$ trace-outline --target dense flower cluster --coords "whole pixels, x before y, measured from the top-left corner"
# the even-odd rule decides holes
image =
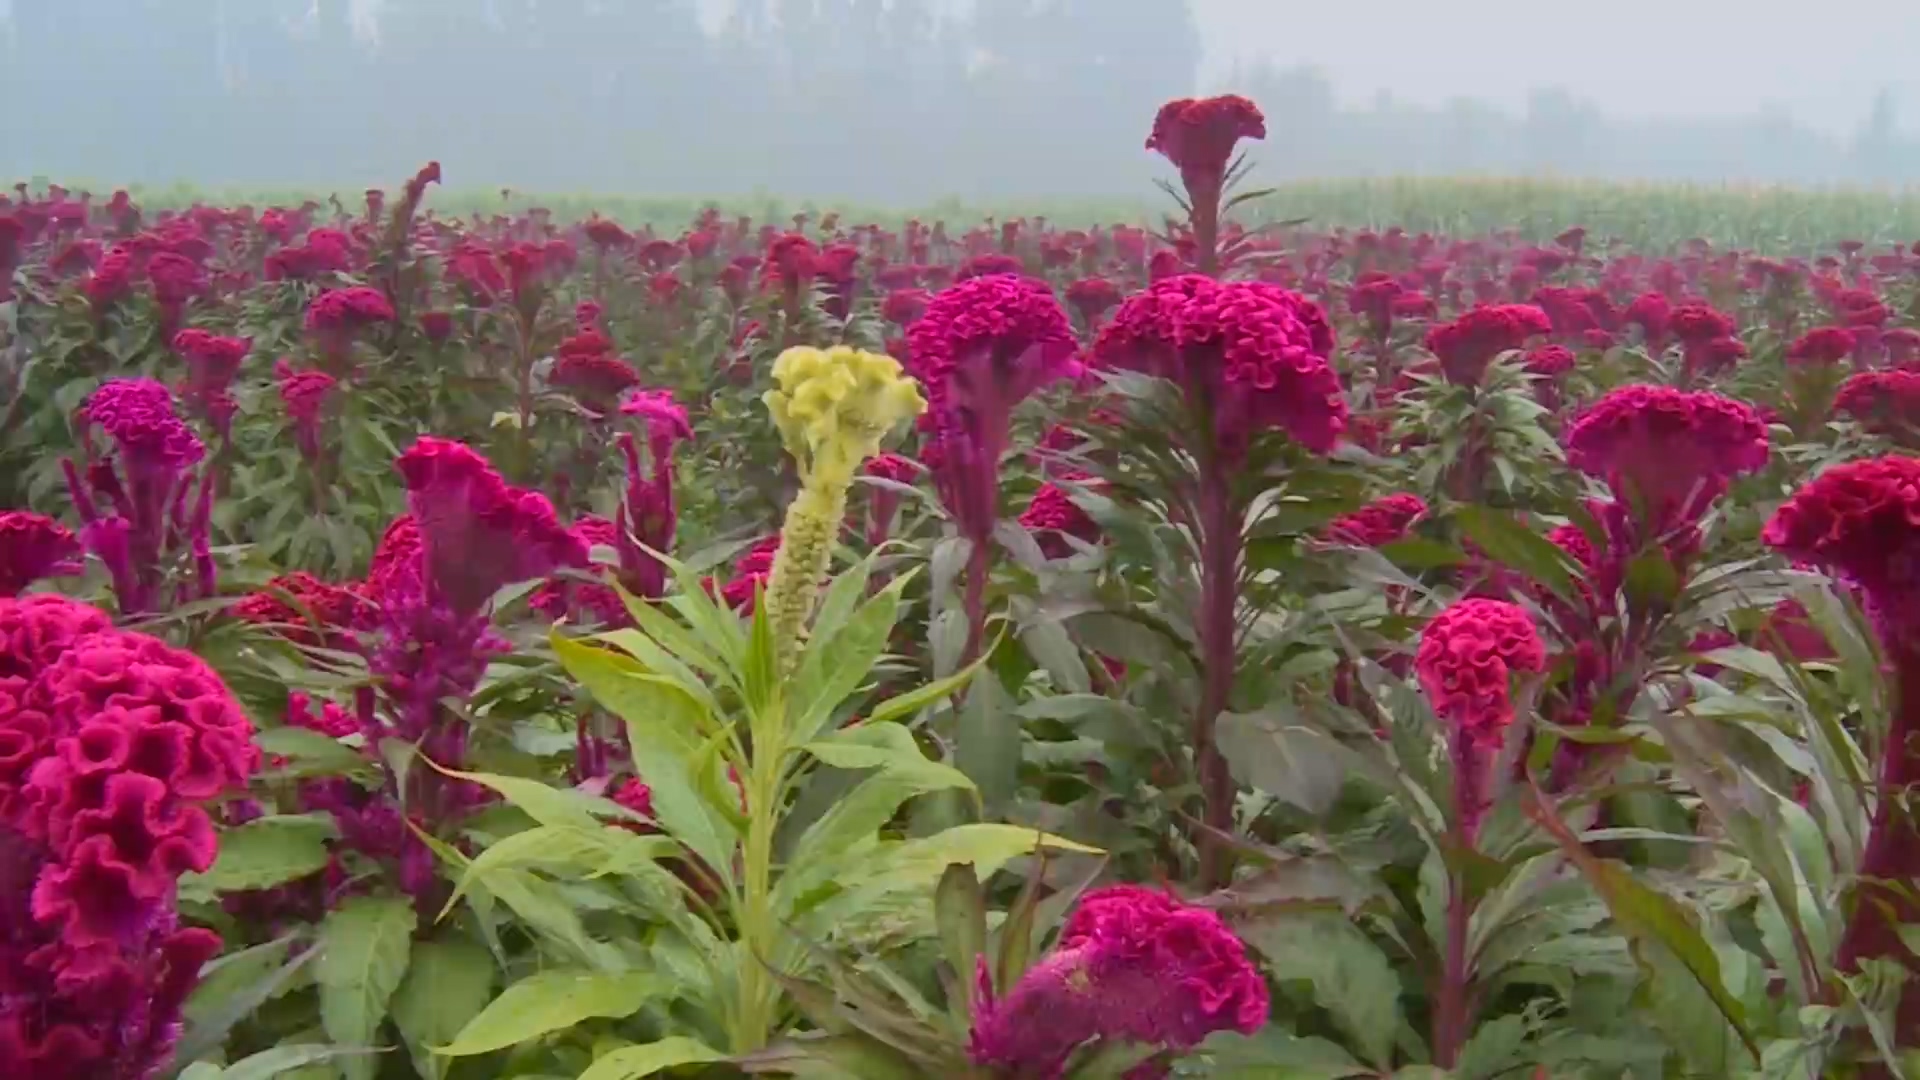
[[[69,529],[49,518],[27,511],[0,511],[0,598],[16,597],[33,583],[47,577],[77,574],[83,569],[80,559],[82,546]]]
[[[307,572],[293,572],[275,577],[262,589],[242,598],[232,607],[232,613],[244,621],[272,629],[294,641],[312,644],[335,643],[339,631],[350,629],[364,618],[364,600],[355,589],[325,583]]]
[[[1325,537],[1332,542],[1359,547],[1380,547],[1404,538],[1413,525],[1427,513],[1428,507],[1423,499],[1410,493],[1397,493],[1380,498],[1355,511],[1338,517],[1326,526]]]
[[[1823,364],[1835,364],[1850,358],[1854,347],[1856,335],[1845,327],[1821,327],[1808,332],[1791,342],[1786,352],[1786,359],[1800,363]]]
[[[206,930],[179,928],[173,911],[179,875],[209,869],[215,856],[214,826],[202,804],[242,788],[258,763],[250,725],[224,684],[202,661],[143,635],[114,630],[99,611],[65,598],[49,595],[0,602],[0,891],[0,1070],[11,1076],[98,1080],[144,1077],[163,1064],[180,1029],[180,1009],[203,964],[219,950],[219,938]]]
[[[1667,387],[1636,385],[1613,390],[1575,420],[1567,434],[1568,461],[1574,468],[1606,481],[1617,497],[1633,502],[1654,535],[1697,521],[1733,478],[1764,468],[1769,456],[1767,425],[1753,406],[1710,392],[1688,392]]]
[[[1870,432],[1887,437],[1908,446],[1920,443],[1920,372],[1901,370],[1859,372],[1851,376],[1839,387],[1832,405],[1833,414],[1853,418]]]
[[[1920,647],[1920,496],[1920,458],[1889,456],[1849,462],[1831,467],[1800,488],[1769,520],[1762,535],[1765,542],[1783,553],[1837,573],[1861,589],[1892,647]]]
[[[1529,339],[1551,333],[1554,327],[1545,312],[1530,303],[1476,306],[1451,322],[1432,328],[1426,336],[1426,347],[1439,359],[1445,379],[1454,385],[1477,386],[1482,382],[1487,366],[1502,353],[1524,348]]]
[[[1049,481],[1038,488],[1018,520],[1021,526],[1038,535],[1037,539],[1042,552],[1052,559],[1064,558],[1073,553],[1074,549],[1067,537],[1087,543],[1094,543],[1100,536],[1100,526],[1072,497],[1068,490]],[[1086,479],[1080,476],[1067,479]]]
[[[1190,1049],[1216,1031],[1256,1032],[1268,1022],[1269,994],[1266,982],[1247,957],[1245,947],[1215,912],[1189,905],[1165,893],[1124,885],[1094,890],[1082,897],[1050,954],[1023,975],[1003,996],[996,999],[983,959],[979,973],[970,1050],[974,1062],[1009,1078],[1056,1078],[1075,1049],[1098,1042],[1156,1047],[1176,1052]]]
[[[1512,675],[1544,670],[1545,651],[1531,617],[1518,605],[1490,599],[1469,599],[1454,604],[1433,618],[1423,630],[1414,665],[1434,712],[1480,746],[1497,745],[1513,718]]]
[[[1345,429],[1348,410],[1340,381],[1327,361],[1334,344],[1332,332],[1319,306],[1295,293],[1263,282],[1219,282],[1197,275],[1181,275],[1161,280],[1125,300],[1101,333],[1094,348],[1094,362],[1105,368],[1137,371],[1170,380],[1180,387],[1190,403],[1208,416],[1202,423],[1223,455],[1237,457],[1253,434],[1265,429],[1283,429],[1293,441],[1317,453],[1331,450]]]

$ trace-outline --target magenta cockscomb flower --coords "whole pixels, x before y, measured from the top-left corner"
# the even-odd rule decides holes
[[[668,390],[634,391],[621,406],[620,415],[637,419],[643,425],[648,459],[643,468],[638,443],[631,433],[622,432],[617,440],[628,470],[624,497],[616,512],[614,542],[619,555],[621,583],[633,596],[654,600],[664,595],[668,570],[652,552],[670,554],[677,529],[677,507],[674,491],[674,448],[693,434],[688,414]]]
[[[182,397],[196,414],[206,419],[223,439],[228,439],[237,404],[228,392],[253,343],[250,337],[216,335],[201,329],[186,329],[175,334],[172,343],[174,351],[184,359],[188,367],[188,378],[181,388]]]
[[[174,599],[212,596],[214,587],[210,540],[211,476],[195,472],[205,455],[204,443],[175,413],[172,393],[152,379],[113,379],[99,386],[80,409],[83,445],[89,458],[84,474],[69,459],[62,462],[74,506],[84,524],[82,542],[107,567],[122,614],[141,614],[156,610],[173,560],[191,554],[195,583],[176,589]],[[93,428],[106,432],[112,445],[103,452],[94,443]]]
[[[1439,360],[1447,382],[1461,386],[1478,386],[1483,380],[1487,367],[1502,353],[1523,349],[1530,339],[1550,334],[1554,328],[1546,313],[1532,304],[1479,305],[1451,322],[1434,327],[1426,335],[1426,346]]]
[[[0,512],[0,598],[16,597],[33,583],[46,577],[75,575],[82,571],[82,545],[70,530],[56,521],[29,511],[9,510]]]
[[[1861,372],[1848,377],[1836,393],[1832,406],[1833,415],[1851,417],[1870,432],[1890,439],[1902,447],[1920,448],[1920,372],[1897,370]]]
[[[477,613],[498,590],[512,583],[543,577],[560,566],[584,566],[588,560],[585,544],[559,522],[551,503],[541,493],[509,486],[485,458],[461,442],[424,435],[394,462],[407,484],[410,512],[419,524],[424,543],[424,565],[430,591],[462,617]]]
[[[1541,672],[1545,665],[1545,652],[1531,617],[1518,605],[1489,599],[1473,599],[1457,602],[1430,621],[1423,631],[1414,664],[1422,686],[1436,714],[1480,747],[1497,746],[1514,717],[1511,693],[1513,675]]]
[[[611,412],[625,393],[639,384],[639,375],[628,362],[618,356],[613,342],[602,331],[588,327],[562,341],[557,349],[548,381],[551,386],[568,394],[581,404],[599,413]]]
[[[574,619],[611,627],[623,626],[631,622],[623,600],[610,585],[556,577],[544,583],[529,597],[529,606],[550,620]],[[605,546],[620,551],[623,545],[616,522],[595,515],[584,515],[572,526],[572,532],[590,549]]]
[[[262,589],[242,598],[230,610],[234,616],[246,622],[268,628],[292,641],[338,648],[343,644],[345,634],[363,620],[365,599],[353,588],[325,583],[307,572],[294,572],[275,576]]]
[[[1071,496],[1068,489],[1050,481],[1039,487],[1018,519],[1021,526],[1035,534],[1041,551],[1051,560],[1070,557],[1076,550],[1067,538],[1076,539],[1085,543],[1095,543],[1102,534],[1099,525]],[[1070,475],[1062,479],[1088,482],[1090,478],[1080,475]]]
[[[1569,463],[1584,473],[1605,480],[1618,499],[1636,510],[1643,541],[1698,522],[1712,502],[1724,493],[1730,480],[1765,467],[1769,453],[1767,427],[1757,410],[1743,402],[1709,392],[1689,392],[1661,386],[1635,385],[1613,390],[1574,421],[1566,436]]]
[[[1334,519],[1326,528],[1324,536],[1329,542],[1356,547],[1380,547],[1404,539],[1414,524],[1426,515],[1428,508],[1423,498],[1410,493],[1397,493],[1380,498],[1357,510]]]
[[[1848,359],[1852,355],[1855,344],[1855,333],[1847,328],[1830,326],[1813,329],[1791,342],[1786,351],[1786,358],[1792,362],[1806,364],[1833,365]]]
[[[1196,422],[1221,457],[1237,460],[1254,432],[1276,428],[1307,449],[1323,453],[1332,449],[1346,427],[1347,409],[1343,390],[1328,361],[1335,341],[1320,306],[1295,293],[1261,282],[1217,282],[1199,275],[1182,275],[1162,280],[1125,300],[1096,342],[1093,354],[1097,366],[1156,375],[1178,385],[1190,405],[1207,415]]]
[[[241,789],[259,763],[250,725],[229,691],[202,661],[146,636],[113,629],[103,613],[68,598],[49,595],[0,601],[0,879],[0,986],[0,1071],[9,1076],[113,1080],[150,1077],[165,1063],[180,1032],[180,1009],[206,961],[219,951],[220,939],[207,930],[178,928],[175,901],[180,874],[209,869],[216,855],[214,826],[202,804]]]
[[[333,376],[318,370],[296,371],[285,358],[275,364],[276,385],[301,454],[310,464],[319,461],[323,454],[324,414],[338,382]]]
[[[1091,891],[1081,898],[1052,951],[997,998],[983,958],[978,975],[969,1053],[974,1063],[1016,1080],[1056,1079],[1075,1050],[1096,1044],[1131,1044],[1161,1048],[1170,1055],[1183,1054],[1217,1031],[1254,1033],[1267,1023],[1270,1005],[1269,990],[1242,943],[1214,912],[1187,904],[1169,895],[1128,884]]]

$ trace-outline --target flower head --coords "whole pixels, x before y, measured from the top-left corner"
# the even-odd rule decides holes
[[[798,346],[783,351],[772,366],[775,388],[764,393],[764,401],[789,450],[805,471],[828,469],[849,485],[859,464],[879,451],[881,439],[901,422],[921,414],[927,405],[914,381],[903,374],[899,362],[888,356],[837,346],[827,350]]]
[[[1074,548],[1066,541],[1068,537],[1091,543],[1099,538],[1101,531],[1099,526],[1087,512],[1073,500],[1068,490],[1049,481],[1040,486],[1019,518],[1020,525],[1038,535],[1039,548],[1050,558],[1057,559],[1072,555]]]
[[[410,510],[422,533],[427,581],[461,615],[476,613],[497,590],[512,583],[545,576],[558,566],[581,566],[587,562],[587,545],[558,522],[553,506],[542,493],[508,486],[488,461],[463,443],[424,435],[394,462],[408,485]]]
[[[1343,389],[1328,360],[1335,341],[1324,314],[1316,304],[1283,288],[1260,282],[1217,282],[1199,274],[1164,278],[1125,300],[1096,340],[1093,359],[1100,366],[1155,375],[1178,384],[1190,403],[1209,412],[1208,426],[1222,453],[1237,455],[1255,431],[1277,427],[1302,446],[1320,453],[1331,450],[1346,427],[1347,409]]]
[[[1456,385],[1479,385],[1489,364],[1502,353],[1523,348],[1530,338],[1551,333],[1554,326],[1544,311],[1531,304],[1482,305],[1471,309],[1452,322],[1433,327],[1426,336],[1427,347],[1439,358],[1446,380]]]
[[[1844,327],[1829,327],[1816,328],[1802,335],[1789,345],[1785,356],[1789,361],[1814,364],[1836,364],[1848,358],[1852,353],[1855,343],[1855,333]]]
[[[992,405],[1008,410],[1047,382],[1073,373],[1077,345],[1064,312],[1051,290],[1040,282],[1014,274],[992,274],[963,280],[932,296],[920,318],[907,330],[912,373],[926,388],[936,414],[949,408],[978,409]]]
[[[1661,386],[1634,385],[1614,390],[1586,411],[1568,428],[1568,462],[1583,472],[1605,480],[1618,496],[1637,499],[1660,531],[1697,520],[1732,478],[1764,468],[1768,457],[1767,426],[1757,411],[1748,404],[1710,392],[1689,392]]]
[[[1185,98],[1169,101],[1158,110],[1144,148],[1160,153],[1178,168],[1189,189],[1217,191],[1224,179],[1237,144],[1243,139],[1263,140],[1267,134],[1263,113],[1250,99],[1237,95],[1223,95],[1199,99]]]
[[[1803,485],[1771,518],[1763,530],[1762,541],[1791,558],[1805,561],[1836,574],[1862,590],[1890,648],[1911,648],[1920,644],[1920,458],[1887,456],[1836,464]]]
[[[78,574],[81,570],[82,545],[70,530],[50,518],[27,511],[0,511],[0,599],[18,596],[30,584],[45,577]]]
[[[1050,955],[1025,973],[1017,984],[996,1001],[983,963],[970,1045],[973,1062],[1023,1077],[1057,1077],[1074,1050],[1100,1040],[1187,1051],[1218,1030],[1251,1034],[1266,1024],[1270,1007],[1268,985],[1246,955],[1245,947],[1215,912],[1185,904],[1173,896],[1123,884],[1092,891],[1083,896]]]
[[[1546,653],[1530,615],[1516,604],[1490,599],[1467,599],[1454,604],[1433,618],[1423,630],[1414,663],[1420,682],[1435,713],[1480,746],[1497,745],[1513,717],[1510,680],[1514,674],[1543,671]]]
[[[1869,431],[1905,442],[1920,438],[1920,372],[1897,370],[1860,372],[1847,378],[1836,394],[1832,407],[1833,414],[1851,417],[1859,422]]]
[[[1326,538],[1332,542],[1358,547],[1381,547],[1404,538],[1414,523],[1427,514],[1427,504],[1419,496],[1409,493],[1397,493],[1378,499],[1355,511],[1337,518],[1328,525],[1325,531]]]
[[[198,463],[205,455],[204,443],[175,413],[173,394],[159,382],[146,378],[120,378],[106,381],[89,396],[82,410],[85,418],[108,433],[120,455],[132,468],[178,471]]]

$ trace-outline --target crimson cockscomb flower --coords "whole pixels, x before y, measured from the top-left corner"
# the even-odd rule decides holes
[[[82,569],[82,545],[72,532],[58,522],[30,511],[8,510],[0,512],[0,598],[15,598],[34,582],[49,577],[79,574]]]
[[[1891,439],[1901,446],[1920,448],[1920,372],[1897,370],[1857,373],[1847,378],[1836,393],[1832,408],[1833,414],[1853,418],[1870,432]]]
[[[1067,489],[1053,482],[1046,482],[1039,487],[1018,519],[1020,525],[1035,535],[1041,551],[1050,559],[1061,559],[1074,555],[1075,549],[1068,538],[1090,543],[1097,541],[1101,534],[1100,526],[1072,497]],[[1071,475],[1063,479],[1087,481],[1087,477]]]
[[[1445,380],[1457,386],[1479,386],[1487,368],[1501,353],[1524,348],[1529,339],[1551,333],[1554,327],[1545,312],[1532,304],[1478,305],[1451,322],[1434,327],[1427,333],[1426,346],[1439,359]]]
[[[1764,468],[1769,454],[1767,426],[1757,410],[1743,402],[1709,392],[1689,392],[1661,386],[1635,385],[1614,390],[1584,412],[1570,427],[1566,438],[1570,465],[1607,483],[1617,498],[1633,510],[1638,542],[1650,541],[1697,524],[1713,501],[1723,495],[1731,479]],[[1626,550],[1637,550],[1637,543],[1627,543]]]
[[[571,395],[582,405],[599,413],[609,413],[619,404],[619,397],[639,384],[639,375],[625,360],[616,355],[614,344],[605,334],[596,329],[587,328],[563,340],[558,347],[548,381],[553,387]]]
[[[189,378],[181,388],[183,398],[195,411],[206,419],[223,439],[229,438],[231,425],[237,406],[228,391],[253,344],[250,337],[216,335],[201,329],[186,329],[175,334],[172,343],[174,351],[187,362]]]
[[[530,608],[555,621],[565,618],[581,619],[611,628],[625,625],[629,620],[624,603],[617,592],[610,586],[557,577],[542,584],[529,598]],[[576,522],[571,531],[589,548],[604,546],[619,550],[622,542],[614,521],[595,515],[584,515]]]
[[[1904,795],[1920,782],[1920,578],[1912,569],[1920,563],[1920,458],[1889,456],[1848,462],[1831,467],[1802,486],[1767,522],[1761,539],[1786,556],[1822,567],[1860,592],[1892,666],[1892,704],[1889,728],[1879,748],[1877,797],[1865,850],[1858,867],[1860,885],[1838,949],[1837,966],[1844,972],[1856,972],[1867,959],[1895,961],[1920,977],[1920,960],[1902,943],[1901,924],[1920,923],[1920,904],[1910,886],[1920,874],[1920,827],[1903,807]],[[1920,1031],[1920,992],[1910,980],[1897,1006],[1894,1031]]]
[[[1854,332],[1844,327],[1820,327],[1805,333],[1791,343],[1786,352],[1786,358],[1790,361],[1800,363],[1830,365],[1839,363],[1851,356],[1855,342]]]
[[[1163,1075],[1167,1059],[1190,1050],[1216,1031],[1256,1032],[1266,1024],[1271,1003],[1266,982],[1248,958],[1245,947],[1216,913],[1144,888],[1122,884],[1092,891],[1082,897],[1051,952],[997,998],[983,958],[978,973],[969,1054],[975,1063],[1011,1080],[1057,1077],[1076,1049],[1097,1044],[1149,1046],[1166,1052],[1145,1075]]]
[[[777,534],[757,541],[744,552],[733,564],[729,580],[722,585],[709,576],[704,582],[709,592],[717,594],[728,607],[743,614],[751,615],[757,591],[763,590],[769,577],[780,546],[780,536]]]
[[[190,552],[196,580],[193,590],[179,589],[176,600],[188,595],[211,597],[214,586],[210,544],[211,474],[196,476],[196,468],[205,457],[205,445],[176,414],[172,394],[156,380],[142,379],[110,379],[92,393],[80,410],[88,462],[84,476],[71,460],[62,461],[74,507],[84,523],[82,536],[87,548],[107,566],[122,615],[144,614],[158,609],[170,559]],[[113,444],[106,456],[96,456],[91,432],[95,426],[105,431]]]
[[[115,305],[133,295],[134,254],[123,246],[116,246],[105,253],[99,263],[88,276],[82,288],[96,318],[102,317]]]
[[[1074,281],[1065,288],[1065,297],[1067,304],[1080,318],[1083,324],[1090,329],[1097,328],[1102,316],[1117,306],[1123,299],[1121,291],[1113,282],[1103,277],[1091,277]]]
[[[881,485],[868,485],[867,504],[866,538],[870,547],[878,547],[886,542],[890,534],[902,496],[900,492]],[[884,452],[869,459],[863,467],[864,475],[893,484],[912,486],[924,468],[921,464],[903,456]]]
[[[1748,353],[1743,344],[1736,351],[1726,343],[1740,344],[1736,339],[1737,328],[1733,318],[1709,305],[1699,302],[1686,302],[1673,307],[1669,319],[1671,334],[1681,343],[1683,354],[1682,382],[1690,383],[1697,377],[1714,375]]]
[[[1628,305],[1622,317],[1624,322],[1637,326],[1641,329],[1643,346],[1650,355],[1658,358],[1665,350],[1672,318],[1672,305],[1666,296],[1659,292],[1648,292],[1639,296]]]
[[[903,288],[890,291],[882,303],[881,314],[886,321],[898,327],[907,327],[919,318],[924,312],[930,297],[926,290],[917,288]]]
[[[325,291],[308,304],[305,326],[315,337],[327,367],[335,373],[344,373],[351,369],[350,348],[360,334],[373,325],[390,322],[395,318],[394,309],[379,289],[363,286]]]
[[[1334,519],[1325,529],[1324,536],[1328,542],[1357,547],[1381,547],[1405,538],[1413,525],[1426,515],[1428,508],[1422,497],[1409,493],[1397,493],[1380,498],[1357,510]]]
[[[674,446],[693,435],[688,415],[668,391],[635,391],[621,407],[621,415],[635,418],[643,425],[647,446],[647,468],[643,469],[636,439],[624,431],[617,439],[628,471],[623,500],[616,513],[614,542],[619,554],[621,584],[630,594],[643,599],[656,599],[664,595],[668,569],[653,552],[670,553],[677,529],[677,507],[674,491]]]
[[[273,630],[294,642],[339,648],[343,634],[362,620],[364,599],[352,588],[325,583],[307,572],[292,572],[276,576],[267,582],[266,587],[239,600],[230,610],[238,619]]]
[[[320,460],[323,452],[323,418],[328,403],[337,384],[333,376],[318,370],[296,371],[284,357],[275,366],[277,389],[294,432],[297,445],[303,457],[311,464]]]
[[[1910,364],[1920,359],[1920,331],[1910,327],[1898,327],[1884,331],[1881,337],[1881,345],[1886,350],[1888,363],[1897,366]]]

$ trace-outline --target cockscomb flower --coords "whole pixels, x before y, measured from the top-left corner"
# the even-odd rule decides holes
[[[1098,366],[1159,376],[1179,386],[1190,405],[1205,414],[1200,429],[1223,459],[1238,460],[1255,431],[1278,428],[1306,449],[1323,453],[1331,450],[1346,427],[1347,409],[1343,389],[1328,360],[1334,346],[1333,335],[1319,306],[1299,295],[1263,282],[1216,282],[1199,274],[1162,279],[1124,301],[1095,343],[1093,355]]]
[[[1426,336],[1426,346],[1439,359],[1446,381],[1459,386],[1479,386],[1487,368],[1499,354],[1524,348],[1529,339],[1553,332],[1552,322],[1539,307],[1528,304],[1478,305],[1451,322],[1433,327]]]
[[[1237,95],[1223,95],[1199,99],[1185,98],[1168,101],[1158,111],[1144,148],[1160,153],[1178,169],[1189,192],[1218,192],[1222,187],[1238,142],[1244,139],[1261,140],[1267,135],[1263,113],[1250,99]]]
[[[1050,559],[1067,558],[1076,550],[1068,541],[1068,537],[1088,543],[1096,542],[1102,534],[1099,525],[1071,496],[1068,489],[1049,481],[1038,488],[1018,520],[1020,525],[1035,535],[1041,551]],[[1067,479],[1085,480],[1088,478],[1075,476]]]
[[[48,577],[76,575],[82,571],[82,545],[72,532],[56,521],[30,511],[9,510],[0,512],[0,598],[16,597],[34,582]]]
[[[548,380],[550,385],[571,395],[583,405],[602,413],[610,411],[618,402],[621,395],[639,384],[639,376],[632,366],[616,354],[611,340],[598,330],[589,328],[565,339],[559,345]]]
[[[251,348],[252,339],[248,337],[217,335],[201,329],[186,329],[175,334],[172,341],[173,350],[186,361],[189,371],[187,387],[191,396],[209,396],[224,392],[231,384]]]
[[[1869,431],[1891,439],[1903,446],[1920,445],[1920,373],[1904,370],[1890,370],[1857,373],[1847,378],[1836,394],[1832,407],[1834,415],[1853,418]]]
[[[82,542],[107,568],[123,615],[155,611],[170,559],[191,552],[199,598],[211,596],[214,588],[210,541],[211,475],[198,477],[198,498],[194,497],[194,468],[205,456],[205,445],[175,413],[172,394],[152,379],[112,379],[97,388],[81,408],[82,441],[89,460],[84,476],[71,460],[61,461],[70,495],[83,524]],[[96,426],[107,432],[113,444],[110,457],[97,457],[91,429]]]
[[[653,552],[670,553],[677,530],[677,509],[674,490],[674,446],[693,435],[688,415],[667,390],[635,391],[621,407],[621,415],[635,417],[644,425],[648,451],[647,467],[643,468],[637,442],[630,433],[622,432],[617,440],[628,471],[624,497],[616,513],[612,540],[619,554],[621,584],[630,594],[646,600],[664,596],[668,569]]]
[[[1920,873],[1920,829],[1902,806],[1904,794],[1920,783],[1920,570],[1920,458],[1889,456],[1836,464],[1803,485],[1771,518],[1761,533],[1764,542],[1786,556],[1823,568],[1859,591],[1893,666],[1889,728],[1880,747],[1877,799],[1858,873],[1860,886],[1838,948],[1836,965],[1842,972],[1855,972],[1866,959],[1892,960],[1920,975],[1920,963],[1901,939],[1901,925],[1920,922],[1920,905],[1908,884]],[[1895,1030],[1914,1030],[1920,1023],[1920,993],[1910,984],[1902,990],[1895,1018]]]
[[[1489,599],[1470,599],[1457,602],[1433,618],[1423,630],[1414,668],[1435,714],[1480,747],[1497,746],[1514,717],[1511,689],[1514,675],[1544,671],[1546,654],[1530,614],[1515,604]]]
[[[868,485],[866,536],[869,546],[878,547],[888,539],[902,496],[900,492],[881,485]],[[864,475],[895,484],[911,486],[924,468],[921,464],[903,456],[882,453],[869,460],[862,471]]]
[[[1851,357],[1855,342],[1855,334],[1845,327],[1820,327],[1805,333],[1791,343],[1786,352],[1786,358],[1792,362],[1832,365]]]
[[[1173,896],[1123,884],[1092,891],[1082,897],[1051,952],[997,999],[983,958],[979,969],[969,1050],[973,1063],[1013,1078],[1057,1078],[1076,1049],[1096,1043],[1149,1046],[1175,1054],[1186,1052],[1217,1031],[1253,1033],[1267,1024],[1270,1006],[1267,984],[1247,956],[1245,947],[1215,912],[1186,904]]]
[[[267,582],[266,587],[243,598],[232,607],[232,614],[243,621],[271,629],[292,641],[310,644],[337,642],[341,632],[354,626],[361,618],[363,598],[353,589],[324,582],[308,573],[299,571],[277,576]]]
[[[1568,461],[1574,468],[1605,481],[1618,497],[1628,500],[1642,512],[1643,540],[1696,523],[1734,478],[1764,468],[1769,454],[1767,424],[1751,405],[1710,392],[1689,392],[1661,386],[1635,385],[1613,390],[1574,421],[1567,433]]]
[[[1330,542],[1358,547],[1380,547],[1403,539],[1414,524],[1427,514],[1428,507],[1423,499],[1411,493],[1396,493],[1379,499],[1355,511],[1338,517],[1325,528],[1325,538]]]
[[[425,587],[424,560],[425,541],[418,520],[411,514],[402,514],[389,523],[376,547],[360,592],[374,605],[380,607],[399,602],[409,595],[422,593]]]
[[[351,348],[358,335],[373,325],[390,322],[395,318],[395,312],[386,297],[377,289],[365,286],[324,291],[309,304],[306,315],[306,328],[315,336],[327,366],[339,373],[349,369]]]
[[[584,566],[588,560],[586,546],[559,522],[550,501],[538,492],[510,487],[486,459],[461,442],[423,435],[394,462],[406,481],[410,511],[421,527],[427,580],[434,594],[464,617],[478,612],[496,591],[512,583],[545,576],[559,566]]]
[[[1120,304],[1123,298],[1121,290],[1111,281],[1101,276],[1077,280],[1069,284],[1065,290],[1066,303],[1080,318],[1088,328],[1096,327],[1102,316]]]
[[[848,492],[865,461],[876,454],[886,433],[927,409],[918,388],[893,358],[840,346],[827,350],[796,346],[782,352],[773,365],[774,386],[763,399],[799,472],[801,488],[787,509],[781,531],[781,544],[767,583],[766,600],[773,641],[783,672],[796,662],[806,622],[830,563],[832,544],[845,518]]]
[[[308,693],[293,691],[288,694],[285,718],[287,725],[321,733],[337,740],[357,733],[361,730],[358,721],[350,712],[334,702],[322,699],[317,702]]]
[[[544,583],[529,597],[529,606],[549,619],[580,618],[605,626],[615,627],[627,624],[629,619],[624,603],[617,592],[609,585],[583,582],[556,577]],[[572,532],[589,548],[604,546],[614,548],[624,558],[623,540],[614,521],[594,515],[584,515],[573,525]],[[644,597],[651,595],[625,584],[628,574],[624,567],[620,574],[624,585],[632,595]]]
[[[732,610],[750,615],[757,590],[765,586],[781,543],[781,537],[776,535],[758,540],[735,561],[731,569],[731,576],[725,584],[716,586],[712,578],[708,578],[705,583],[709,592],[715,592]]]
[[[333,376],[319,370],[297,371],[284,358],[275,364],[277,390],[292,426],[298,447],[303,457],[311,463],[319,459],[322,452],[322,427],[325,408],[337,383]]]

